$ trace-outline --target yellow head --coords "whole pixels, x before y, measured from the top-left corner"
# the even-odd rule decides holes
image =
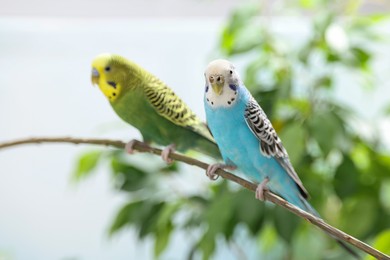
[[[110,54],[101,54],[94,59],[92,63],[92,69],[91,78],[93,85],[97,84],[102,92],[107,97],[110,102],[112,102],[119,98],[123,93],[131,84],[134,80],[134,75],[131,73],[134,72],[134,68],[133,64],[122,57],[118,55]]]

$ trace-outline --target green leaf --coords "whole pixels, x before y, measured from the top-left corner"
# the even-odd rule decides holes
[[[213,253],[215,248],[215,240],[219,234],[225,234],[226,237],[229,237],[229,233],[231,233],[231,227],[228,227],[233,214],[233,210],[234,210],[231,206],[231,202],[235,194],[230,192],[227,185],[227,181],[223,181],[218,185],[213,186],[215,194],[213,194],[213,198],[208,208],[206,208],[204,212],[202,217],[205,223],[207,223],[208,227],[204,234],[199,242],[199,246],[203,253],[203,259],[209,259]]]
[[[154,250],[155,256],[159,256],[165,249],[169,243],[171,233],[174,227],[172,223],[172,221],[173,217],[178,210],[179,210],[182,205],[181,203],[178,203],[174,204],[165,204],[161,210],[158,218],[156,224],[156,238]]]
[[[369,167],[371,162],[369,161],[371,160],[370,155],[370,151],[368,147],[364,144],[363,143],[355,142],[355,144],[351,152],[350,153],[351,158],[358,169],[366,171]]]
[[[234,11],[230,18],[228,25],[224,28],[220,45],[221,50],[227,54],[227,55],[231,55],[237,53],[244,52],[250,50],[253,45],[246,40],[245,41],[241,40],[242,35],[243,31],[253,28],[246,26],[247,24],[253,22],[253,17],[258,14],[259,10],[259,4],[248,4]],[[240,45],[241,42],[247,47],[238,47],[235,45]],[[253,36],[247,33],[246,36]]]
[[[191,196],[187,198],[186,197],[185,203],[193,210],[192,214],[190,214],[186,220],[183,226],[185,228],[190,228],[199,227],[204,220],[205,212],[205,211],[210,203],[210,199],[200,196],[194,195],[196,196]]]
[[[370,198],[361,196],[357,197],[357,196],[344,201],[343,207],[341,211],[341,229],[350,234],[357,237],[364,237],[370,230],[375,224],[377,218],[378,210],[378,201],[373,198]]]
[[[220,46],[223,51],[228,54],[230,54],[232,51],[234,44],[235,39],[234,35],[229,27],[228,27],[223,30],[222,39]]]
[[[103,151],[90,151],[92,152],[85,153],[80,157],[77,163],[76,168],[73,175],[73,179],[77,181],[90,175],[96,167],[103,153]]]
[[[142,207],[144,202],[142,201],[137,201],[135,202],[131,202],[122,207],[117,214],[110,228],[109,232],[110,236],[117,232],[123,228],[127,225],[129,225],[134,224],[136,217],[137,213]]]
[[[259,240],[262,250],[262,251],[267,252],[271,251],[277,245],[278,239],[277,233],[273,225],[264,225],[264,229],[263,227],[260,237],[259,235]]]
[[[223,233],[229,220],[231,217],[234,209],[230,205],[233,198],[232,193],[229,192],[226,181],[224,181],[220,186],[219,184],[218,190],[206,211],[205,212],[205,219],[209,225],[208,233],[213,237],[219,233]]]
[[[277,98],[278,94],[278,90],[274,89],[270,90],[262,91],[255,92],[253,96],[259,103],[263,109],[266,113],[269,118],[272,118],[273,116],[273,109],[275,104],[274,100]]]
[[[390,180],[388,177],[387,179],[382,181],[380,191],[380,201],[382,205],[382,206],[386,211],[390,213],[390,199],[389,201],[390,195]]]
[[[330,88],[332,86],[332,82],[333,80],[331,76],[329,75],[326,75],[319,77],[314,84],[315,87]]]
[[[233,214],[234,218],[231,219],[235,221],[231,225],[232,232],[237,223],[241,223],[245,224],[253,235],[255,235],[260,231],[265,219],[265,204],[260,202],[255,199],[253,192],[249,192],[248,190],[240,189],[234,196],[231,203],[234,209]]]
[[[375,240],[372,246],[376,249],[380,251],[385,254],[390,255],[390,229],[386,229],[388,230],[385,230],[376,236]],[[369,260],[374,260],[375,258],[371,256],[368,256],[364,259]]]
[[[318,144],[325,156],[327,156],[332,149],[342,149],[342,147],[345,135],[344,134],[344,128],[343,123],[331,110],[329,111],[319,112],[308,118],[307,122],[307,126],[309,129],[311,135]]]
[[[183,203],[176,202],[178,203],[166,204],[165,204],[163,208],[162,207],[161,212],[157,222],[157,227],[163,227],[167,226],[168,223],[170,223],[173,217],[177,212],[183,205]]]
[[[117,187],[122,190],[131,192],[136,191],[143,188],[148,175],[145,171],[126,162],[124,162],[115,157],[111,160],[111,167],[113,172],[116,177]]]
[[[207,260],[210,259],[215,249],[215,238],[206,233],[207,234],[203,236],[199,244],[200,249],[201,249],[203,254],[202,258],[203,260]]]
[[[302,126],[302,125],[296,122],[292,122],[292,123],[285,125],[280,133],[280,137],[286,150],[288,151],[289,157],[293,165],[296,165],[301,159],[305,151],[306,143],[306,137],[305,130]]]
[[[331,238],[322,234],[324,233],[317,231],[319,230],[314,229],[309,225],[305,225],[301,227],[303,228],[298,229],[292,241],[293,245],[292,250],[292,256],[289,257],[292,259],[306,260],[319,259],[337,259],[337,258],[331,258],[332,252],[324,251],[326,247],[327,243]],[[343,257],[339,259],[344,259]]]
[[[356,166],[352,160],[348,155],[344,155],[343,161],[338,167],[335,174],[334,179],[334,184],[335,190],[338,196],[343,199],[347,197],[352,196],[358,192],[359,188],[359,177],[360,173]]]
[[[351,47],[351,51],[355,57],[358,62],[358,64],[364,64],[368,62],[371,58],[371,54],[367,51],[361,48],[357,47],[353,47],[352,49]]]
[[[382,178],[387,178],[389,177],[390,165],[390,156],[386,154],[381,154],[378,152],[371,150],[370,166],[367,172],[366,176],[369,175],[370,179],[370,183],[374,183],[379,181]]]
[[[179,164],[175,161],[172,163],[167,165],[160,169],[161,172],[166,173],[175,173],[179,171]]]
[[[316,16],[316,21],[315,19],[314,26],[315,32],[317,35],[319,42],[320,40],[320,46],[321,44],[325,46],[326,46],[325,39],[325,35],[326,31],[328,28],[333,22],[335,18],[336,13],[324,12],[320,15]]]
[[[138,222],[140,227],[139,233],[139,237],[142,238],[151,233],[156,233],[157,231],[157,224],[161,211],[165,204],[165,202],[156,202],[158,203],[151,202],[153,203],[149,202],[148,203],[144,203],[144,207],[140,210]]]
[[[341,60],[341,56],[338,54],[330,50],[328,51],[327,52],[327,60],[330,64],[331,63],[337,62]]]
[[[159,215],[161,209],[165,204],[162,202],[155,202],[148,200],[143,200],[139,201],[131,202],[121,208],[116,217],[112,225],[111,225],[109,233],[111,235],[117,232],[126,226],[130,226],[132,225],[137,227],[139,232],[138,234],[140,238],[144,238],[148,234],[156,232],[156,225]]]
[[[311,40],[301,48],[297,54],[298,59],[303,63],[306,65],[308,62],[311,55],[312,54],[315,52],[316,48],[316,43],[312,40]]]
[[[300,222],[299,217],[296,216],[291,213],[285,209],[280,207],[275,207],[273,210],[273,219],[275,228],[277,232],[287,243],[291,243],[294,234],[298,227]]]
[[[171,233],[173,229],[173,226],[171,222],[168,222],[166,226],[162,229],[162,228],[157,229],[157,232],[155,233],[156,237],[154,248],[154,253],[157,258],[166,248],[169,243]]]

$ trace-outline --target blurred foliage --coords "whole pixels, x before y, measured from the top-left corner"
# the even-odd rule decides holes
[[[338,77],[348,76],[359,79],[360,87],[372,89],[375,85],[371,63],[375,58],[371,48],[382,40],[373,28],[387,17],[380,15],[356,16],[360,1],[345,1],[341,3],[317,0],[291,1],[286,7],[275,11],[274,16],[287,10],[303,16],[312,26],[308,36],[297,40],[291,33],[288,38],[279,35],[271,30],[271,16],[261,16],[270,10],[260,5],[246,5],[232,13],[222,33],[219,48],[224,56],[236,62],[245,69],[244,80],[246,85],[268,114],[288,151],[294,166],[311,195],[311,203],[329,223],[389,253],[390,247],[390,155],[382,151],[380,143],[361,137],[358,128],[351,125],[351,118],[359,119],[359,115],[334,98]],[[80,159],[75,175],[76,179],[89,175],[101,161],[108,162],[116,189],[127,194],[129,200],[119,211],[110,229],[110,235],[129,227],[136,228],[140,239],[151,237],[155,240],[154,253],[157,258],[166,250],[175,231],[185,236],[189,259],[197,258],[210,259],[219,247],[227,246],[242,260],[254,255],[258,258],[273,259],[349,259],[348,255],[327,236],[292,214],[279,207],[256,201],[253,194],[242,188],[225,181],[210,182],[209,191],[190,194],[176,191],[168,182],[181,170],[178,164],[167,167],[147,155],[127,156],[121,150],[85,153]],[[255,248],[247,246],[257,240]]]

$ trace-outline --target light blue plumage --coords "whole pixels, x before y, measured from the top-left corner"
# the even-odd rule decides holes
[[[308,195],[306,191],[290,163],[287,153],[283,147],[281,142],[265,114],[246,88],[242,83],[232,64],[223,60],[218,60],[211,63],[206,70],[206,87],[204,101],[208,125],[219,147],[224,159],[226,165],[236,167],[251,180],[259,184],[263,182],[266,177],[270,178],[266,187],[293,204],[304,210],[314,213],[308,204],[305,199]],[[219,77],[220,83],[217,82]]]
[[[268,118],[243,84],[233,65],[225,60],[215,60],[208,65],[205,72],[206,85],[205,89],[204,102],[208,126],[219,147],[224,160],[226,164],[215,164],[210,166],[206,173],[211,179],[215,179],[215,171],[219,168],[238,168],[245,176],[259,185],[255,196],[263,201],[263,189],[268,189],[301,209],[318,216],[318,214],[311,205],[307,202],[308,194],[297,174],[291,164],[287,153]],[[343,242],[337,241],[351,253]]]

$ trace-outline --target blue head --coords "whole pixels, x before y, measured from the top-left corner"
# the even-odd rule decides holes
[[[207,67],[204,75],[205,75],[206,86],[205,91],[205,101],[209,106],[213,108],[226,107],[231,107],[237,102],[237,98],[239,87],[243,84],[233,64],[226,60],[219,59],[211,62]]]

